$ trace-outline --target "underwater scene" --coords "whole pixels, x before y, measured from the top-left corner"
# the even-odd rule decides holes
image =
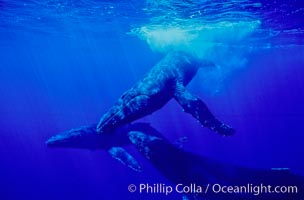
[[[84,0],[0,0],[0,200],[40,199],[49,200],[114,200],[118,199],[131,200],[239,200],[304,200],[304,192],[304,1],[298,0]]]

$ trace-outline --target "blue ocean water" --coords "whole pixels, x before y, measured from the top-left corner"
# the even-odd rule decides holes
[[[304,99],[304,20],[304,6],[301,0],[282,1],[220,0],[213,1],[203,0],[180,1],[176,0],[139,1],[59,0],[26,1],[16,0],[0,0],[0,7],[0,157],[0,199],[10,200],[19,199],[180,199],[179,195],[175,194],[170,196],[131,193],[126,189],[130,183],[169,183],[167,179],[161,174],[131,146],[126,147],[143,166],[145,172],[137,173],[122,165],[110,157],[107,152],[100,150],[93,151],[77,149],[48,149],[44,142],[51,136],[68,129],[94,123],[110,108],[124,91],[128,89],[168,52],[172,50],[183,50],[213,61],[218,68],[211,70],[201,70],[189,85],[188,89],[203,99],[217,117],[235,128],[238,132],[233,136],[224,138],[199,125],[190,115],[183,113],[177,102],[171,101],[162,109],[140,120],[151,124],[171,141],[187,135],[189,142],[185,144],[185,150],[229,163],[260,168],[286,167],[299,174],[304,175],[303,147]]]

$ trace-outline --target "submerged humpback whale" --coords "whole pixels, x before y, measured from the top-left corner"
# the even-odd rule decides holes
[[[182,184],[188,186],[195,185],[204,188],[202,193],[198,190],[195,192],[184,194],[183,199],[224,200],[267,200],[271,199],[282,200],[290,199],[297,200],[302,200],[304,196],[304,181],[303,177],[292,174],[289,170],[283,169],[256,169],[245,167],[232,165],[216,161],[209,158],[186,151],[178,146],[171,143],[162,136],[163,135],[147,123],[137,123],[117,128],[113,134],[99,134],[96,132],[95,125],[83,127],[64,132],[51,138],[47,141],[48,146],[53,147],[63,147],[93,149],[106,149],[116,159],[136,171],[142,171],[142,168],[136,160],[128,153],[119,146],[133,144],[146,159],[165,177],[174,184]],[[218,190],[220,186],[242,186],[246,187],[246,191],[241,192],[227,193],[227,188],[225,193],[212,190]],[[298,187],[293,189],[293,193],[273,193],[276,186],[293,186]],[[269,184],[272,188],[270,193],[265,191]],[[210,189],[206,194],[204,189],[208,186]],[[261,190],[257,191],[257,188],[265,190],[262,192]]]
[[[203,102],[197,97],[188,92],[185,87],[192,79],[200,67],[214,66],[214,64],[206,60],[195,58],[194,56],[181,52],[174,51],[166,55],[143,79],[138,82],[129,90],[124,93],[113,107],[105,114],[102,117],[97,125],[86,126],[66,131],[49,139],[46,144],[51,147],[72,147],[94,149],[101,149],[108,150],[111,156],[136,171],[141,171],[141,167],[133,157],[121,147],[125,145],[127,140],[126,136],[131,126],[134,130],[134,125],[128,124],[131,122],[154,112],[164,106],[170,99],[174,98],[183,108],[185,112],[189,113],[203,125],[223,135],[230,135],[234,133],[234,129],[216,119]],[[109,136],[105,133],[113,134],[113,136]]]
[[[142,166],[141,168],[140,164],[122,147],[131,143],[130,142],[127,133],[129,130],[129,125],[123,126],[116,130],[110,134],[97,134],[96,129],[96,124],[89,126],[83,126],[79,128],[68,130],[54,136],[47,140],[46,143],[49,147],[77,148],[95,150],[100,149],[108,151],[113,158],[126,165],[133,170],[138,172],[142,171]]]
[[[174,145],[164,138],[160,132],[148,125],[142,124],[141,127],[129,132],[128,135],[131,142],[148,160],[152,165],[156,168],[169,180],[175,184],[181,184],[194,187],[201,186],[205,189],[201,192],[187,194],[187,196],[183,199],[223,200],[270,200],[268,199],[283,200],[291,199],[294,200],[304,200],[304,177],[291,173],[288,168],[257,169],[248,167],[234,165],[221,162],[196,154],[184,150]],[[220,186],[222,190],[225,186],[225,190],[219,191]],[[230,193],[228,190],[230,186]],[[207,187],[209,190],[205,190]]]
[[[215,132],[224,135],[230,135],[234,133],[234,129],[216,119],[202,100],[188,92],[185,86],[193,79],[199,68],[203,67],[214,66],[214,64],[206,60],[197,58],[189,54],[182,52],[173,51],[169,53],[155,66],[145,75],[143,79],[139,81],[130,89],[123,94],[115,105],[106,113],[102,116],[97,126],[97,132],[102,133],[107,132],[111,132],[118,127],[132,122],[140,118],[152,113],[165,105],[170,99],[174,98],[182,107],[185,112],[189,113],[200,122],[201,125],[209,128]]]

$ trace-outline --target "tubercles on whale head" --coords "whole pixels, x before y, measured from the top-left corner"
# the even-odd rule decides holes
[[[150,143],[156,140],[161,140],[161,138],[155,136],[147,135],[140,131],[130,131],[128,134],[130,140],[132,144],[136,146],[140,152],[144,153],[147,158],[149,159],[150,149],[149,147]]]

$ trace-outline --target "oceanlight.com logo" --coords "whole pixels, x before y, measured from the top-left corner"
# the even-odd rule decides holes
[[[212,184],[208,184],[204,186],[195,184],[195,183],[187,185],[183,184],[169,185],[161,183],[151,184],[146,183],[142,184],[137,184],[139,185],[131,184],[128,187],[128,191],[132,193],[137,192],[141,194],[145,193],[146,194],[158,194],[169,195],[174,192],[182,194],[206,194],[210,193],[219,194],[250,194],[256,196],[263,194],[298,194],[299,192],[297,186],[279,186],[265,185],[262,183],[258,185],[251,184],[249,183],[245,185],[233,185],[235,186],[230,185]]]
[[[252,194],[256,196],[260,195],[261,194],[297,194],[298,192],[298,187],[296,186],[274,186],[261,184],[259,185],[248,184],[247,185],[237,186],[226,186],[218,184],[213,184],[212,187],[212,192],[217,193],[237,194]]]

